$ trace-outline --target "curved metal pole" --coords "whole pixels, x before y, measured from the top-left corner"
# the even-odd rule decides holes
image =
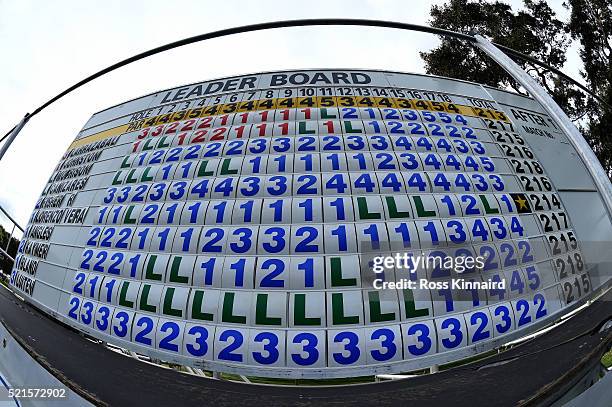
[[[612,184],[607,174],[591,148],[571,120],[563,111],[546,91],[528,74],[506,54],[504,53],[492,43],[480,35],[475,35],[476,45],[504,69],[521,85],[526,89],[529,93],[543,108],[562,128],[573,146],[583,161],[587,169],[590,173],[603,199],[608,211],[608,217],[612,216]]]
[[[12,143],[18,134],[25,125],[31,116],[27,113],[22,120],[10,131],[0,140],[1,143],[3,139],[7,139],[5,143],[0,147],[0,160],[1,160]]]
[[[30,114],[26,114],[26,121],[62,97],[97,78],[126,65],[159,53],[186,45],[207,40],[231,35],[280,28],[311,26],[362,26],[399,29],[428,33],[461,39],[474,44],[476,41],[473,35],[432,27],[413,24],[388,21],[364,19],[334,19],[307,19],[289,20],[256,24],[248,25],[220,30],[191,37],[163,45],[130,57],[101,70],[89,76],[73,85],[49,100],[37,108]],[[515,56],[537,64],[553,71],[582,89],[599,101],[603,101],[585,87],[568,76],[549,66],[509,48],[502,47],[508,52]],[[1,142],[10,137],[2,148],[0,159],[23,126],[17,125],[0,140]]]
[[[495,43],[491,43],[496,47],[500,49],[509,55],[522,60],[527,61],[540,66],[554,73],[563,79],[570,82],[578,87],[595,99],[608,109],[612,110],[612,106],[603,99],[592,92],[585,86],[572,78],[561,71],[545,63],[527,55],[518,51],[512,49],[508,47]]]
[[[476,41],[471,35],[438,28],[413,24],[389,21],[362,19],[308,19],[288,20],[255,24],[220,30],[191,37],[163,45],[138,54],[107,67],[93,74],[78,82],[52,98],[37,108],[30,114],[25,115],[30,118],[34,116],[53,103],[69,93],[101,76],[134,62],[175,48],[211,39],[238,34],[280,28],[311,26],[363,26],[400,29],[429,33],[461,39],[472,43]],[[4,152],[17,134],[21,129],[16,126],[0,139],[0,143],[10,137],[5,144]],[[0,154],[1,159],[3,154]]]
[[[474,37],[470,35],[432,27],[389,21],[362,19],[302,19],[298,20],[289,20],[248,25],[216,31],[195,36],[166,44],[138,54],[114,64],[80,81],[54,97],[33,111],[29,116],[34,116],[49,105],[81,86],[107,73],[129,64],[153,55],[186,45],[211,39],[232,35],[279,28],[310,26],[363,26],[400,29],[423,32],[458,38],[471,42],[475,42]]]

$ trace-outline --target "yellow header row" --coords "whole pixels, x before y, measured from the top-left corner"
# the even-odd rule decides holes
[[[117,127],[76,140],[70,145],[69,150],[104,138],[139,129],[185,120],[227,114],[266,110],[298,108],[341,108],[345,107],[378,108],[387,108],[425,110],[441,112],[508,122],[510,121],[506,114],[502,111],[444,102],[439,102],[416,99],[380,97],[338,96],[318,96],[316,97],[298,97],[255,100],[206,106],[159,115],[153,117]]]
[[[265,110],[296,108],[341,108],[345,107],[410,109],[436,111],[510,122],[508,118],[502,111],[444,102],[437,102],[417,99],[378,97],[332,96],[319,96],[317,97],[300,97],[265,99],[213,105],[186,110],[160,115],[144,120],[143,127],[149,127],[172,122],[209,116]]]

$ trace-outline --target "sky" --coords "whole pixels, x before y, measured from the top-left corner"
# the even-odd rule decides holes
[[[256,0],[145,1],[21,0],[0,0],[0,98],[0,137],[12,128],[23,116],[63,90],[89,75],[125,58],[160,45],[206,32],[248,24],[299,18],[367,18],[427,25],[431,5],[444,2],[432,0],[326,0],[290,1]],[[38,197],[60,157],[91,115],[99,110],[154,91],[215,78],[271,70],[317,68],[367,68],[423,73],[423,64],[417,52],[431,49],[439,44],[437,37],[428,34],[381,28],[347,27],[307,27],[273,30],[232,36],[187,46],[145,59],[102,77],[61,99],[29,121],[0,163],[0,204],[24,227]],[[577,79],[581,65],[576,46],[571,46],[564,72]],[[563,20],[568,14],[560,0],[548,2]],[[520,8],[522,0],[511,0],[514,9]],[[7,224],[0,214],[0,224]]]

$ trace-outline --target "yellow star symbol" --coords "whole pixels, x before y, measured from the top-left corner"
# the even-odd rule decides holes
[[[527,201],[520,196],[518,196],[514,198],[515,203],[518,205],[518,210],[524,209],[528,209],[528,207],[526,204]]]

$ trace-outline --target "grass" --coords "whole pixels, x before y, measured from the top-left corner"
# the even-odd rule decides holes
[[[611,349],[606,353],[604,354],[601,360],[601,362],[608,370],[611,366],[612,368],[612,349]]]
[[[374,376],[362,376],[364,377],[359,377],[335,379],[319,379],[321,380],[313,379],[278,379],[258,377],[249,377],[249,380],[254,383],[266,384],[287,385],[319,386],[320,385],[342,385],[362,383],[369,383],[374,382]]]
[[[254,383],[262,384],[285,385],[320,386],[346,385],[351,384],[372,383],[376,381],[374,375],[366,376],[332,379],[287,379],[260,377],[248,376],[248,380]],[[497,350],[492,350],[487,352],[439,366],[439,370],[444,370],[463,365],[489,357],[497,354]],[[222,379],[234,381],[243,381],[239,374],[219,373]],[[401,374],[420,375],[429,373],[429,369],[419,369],[421,370],[398,373]],[[612,364],[612,350],[607,354]]]

